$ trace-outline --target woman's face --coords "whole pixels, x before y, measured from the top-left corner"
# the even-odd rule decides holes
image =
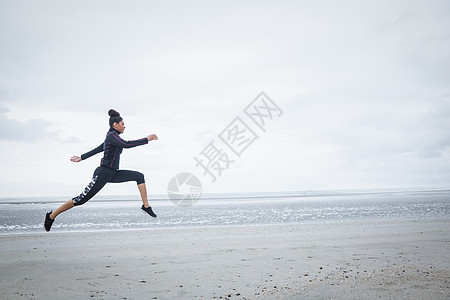
[[[123,133],[125,128],[123,119],[122,121],[118,122],[120,123],[115,123],[113,124],[113,128],[119,132],[119,133]]]

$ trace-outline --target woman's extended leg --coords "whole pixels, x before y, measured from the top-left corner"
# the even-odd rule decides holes
[[[78,205],[82,205],[85,203],[100,191],[109,180],[111,178],[114,176],[116,171],[111,171],[107,169],[103,169],[100,167],[94,171],[94,175],[91,181],[80,195],[69,200],[63,204],[54,211],[49,211],[46,215],[44,223],[44,227],[46,231],[50,231],[52,225],[55,219],[59,214],[72,208]]]
[[[51,211],[46,213],[44,224],[44,227],[47,232],[50,231],[50,230],[55,219],[57,215],[74,207],[73,199],[71,199],[69,200],[59,207],[53,212]]]
[[[72,208],[75,206],[72,199],[70,199],[59,207],[49,215],[51,219],[55,219],[59,214]]]

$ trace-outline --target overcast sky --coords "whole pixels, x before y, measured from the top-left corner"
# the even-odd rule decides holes
[[[99,164],[101,154],[76,164],[69,161],[70,155],[81,155],[103,142],[108,126],[107,110],[114,108],[122,114],[126,127],[123,139],[137,139],[155,132],[160,138],[146,146],[124,150],[120,168],[139,170],[145,174],[150,193],[164,194],[171,177],[182,172],[193,173],[201,180],[205,193],[224,192],[293,191],[317,189],[408,187],[448,187],[450,179],[450,1],[144,1],[0,1],[0,163],[2,167],[0,196],[74,196],[80,193]],[[238,115],[259,137],[238,157],[217,137]],[[244,114],[244,109],[262,90],[284,112],[266,121],[266,131],[259,130]],[[214,182],[194,161],[211,141],[234,161]],[[100,194],[138,194],[134,183],[108,184]]]

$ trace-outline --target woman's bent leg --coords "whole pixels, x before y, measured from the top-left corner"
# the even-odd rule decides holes
[[[144,207],[148,208],[150,206],[148,202],[147,195],[146,184],[144,183],[142,183],[137,185]]]
[[[136,181],[138,189],[140,193],[141,199],[143,203],[142,209],[152,217],[158,217],[152,210],[148,202],[146,186],[144,176],[142,173],[135,171],[123,170],[119,170],[110,182],[113,183],[117,183],[131,181]]]
[[[144,176],[142,173],[136,171],[124,170],[119,170],[110,182],[113,183],[118,183],[132,181],[136,181],[137,185],[143,204],[146,208],[150,206],[147,199],[147,193]]]

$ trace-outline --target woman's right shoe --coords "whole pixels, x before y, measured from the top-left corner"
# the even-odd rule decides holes
[[[50,213],[51,215],[52,211],[48,212],[46,214],[44,225],[45,230],[48,232],[49,232],[54,221],[55,220],[50,218]]]
[[[147,209],[143,204],[141,208],[141,209],[147,213],[151,216],[155,218],[158,216],[152,211],[152,209],[150,205]]]

